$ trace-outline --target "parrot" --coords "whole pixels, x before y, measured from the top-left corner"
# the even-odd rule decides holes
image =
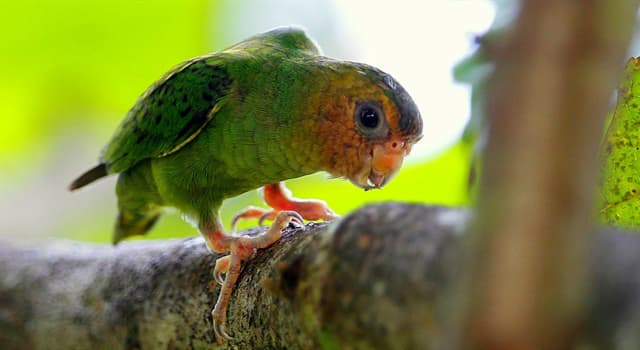
[[[190,59],[176,66],[148,88],[137,100],[100,154],[98,164],[70,183],[69,190],[76,190],[106,176],[118,174],[116,189],[118,211],[113,238],[114,244],[128,237],[147,234],[167,207],[175,208],[197,227],[211,253],[226,254],[215,261],[213,277],[221,286],[212,314],[214,336],[218,343],[233,339],[225,329],[228,305],[243,262],[280,239],[283,229],[291,225],[304,229],[304,220],[332,220],[338,217],[324,201],[299,199],[292,196],[282,181],[324,171],[334,177],[345,178],[361,189],[368,190],[382,188],[397,173],[413,145],[422,138],[422,119],[416,104],[406,90],[390,75],[370,65],[324,57],[318,46],[300,27],[281,27],[253,36],[226,49]],[[223,200],[263,187],[262,196],[269,209],[249,207],[234,216],[232,233],[226,232],[219,218],[219,210]],[[259,235],[243,235],[234,233],[237,220],[256,219],[272,221],[272,225]]]

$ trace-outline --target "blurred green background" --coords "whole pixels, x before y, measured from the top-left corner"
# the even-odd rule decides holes
[[[185,59],[223,48],[253,34],[281,25],[298,25],[307,29],[328,56],[362,61],[381,66],[396,77],[417,100],[425,119],[425,138],[394,180],[382,190],[365,192],[343,180],[329,180],[323,173],[287,182],[297,197],[323,199],[341,215],[367,203],[392,200],[457,206],[467,204],[468,163],[471,151],[469,143],[456,141],[468,117],[469,106],[468,90],[462,98],[444,103],[445,111],[431,112],[427,107],[443,99],[436,94],[444,88],[443,84],[423,89],[418,84],[430,81],[432,74],[421,69],[432,69],[454,86],[451,68],[457,61],[445,55],[447,46],[453,41],[446,35],[454,35],[467,51],[472,51],[472,31],[465,34],[442,32],[422,35],[432,30],[414,22],[394,26],[391,21],[408,22],[402,13],[416,12],[409,1],[393,2],[394,15],[382,19],[390,5],[383,2],[349,2],[348,6],[332,1],[151,1],[115,0],[107,2],[89,2],[77,0],[41,1],[5,1],[0,7],[0,201],[0,240],[27,241],[50,237],[61,237],[109,243],[116,207],[113,176],[74,193],[66,192],[69,181],[96,163],[100,150],[139,95],[167,70]],[[182,221],[178,213],[166,214],[151,233],[150,238],[189,236],[196,234],[195,230]],[[263,205],[256,190],[226,202],[221,211],[226,226],[235,212],[247,205]],[[443,6],[446,13],[460,13],[459,23],[474,16],[473,9],[463,10],[476,1],[442,1],[429,6]],[[433,120],[456,120],[455,125],[440,129]],[[445,62],[448,66],[437,66],[431,62]],[[463,58],[458,49],[455,54],[458,60]],[[404,36],[401,31],[412,32],[412,36]],[[375,62],[384,55],[386,61]],[[388,33],[393,26],[397,32]]]

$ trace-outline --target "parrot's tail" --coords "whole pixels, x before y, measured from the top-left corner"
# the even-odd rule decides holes
[[[107,168],[106,164],[102,163],[87,171],[77,178],[70,184],[69,189],[71,192],[86,185],[91,183],[100,178],[104,177],[108,175]]]
[[[133,236],[146,234],[155,224],[160,217],[160,213],[157,212],[145,214],[139,214],[128,211],[122,211],[121,209],[116,221],[113,239],[113,243],[114,245],[127,238]]]

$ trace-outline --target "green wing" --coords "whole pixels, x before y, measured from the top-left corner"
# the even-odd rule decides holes
[[[122,172],[144,159],[164,156],[173,153],[195,138],[219,108],[222,99],[229,91],[232,81],[226,69],[223,58],[215,55],[196,58],[183,63],[168,73],[145,92],[128,113],[109,143],[105,148],[100,159],[106,166],[109,173]]]

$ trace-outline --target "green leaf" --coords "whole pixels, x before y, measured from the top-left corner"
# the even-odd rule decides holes
[[[640,228],[640,58],[633,58],[628,61],[621,84],[618,90],[618,100],[615,109],[611,115],[608,128],[601,149],[603,160],[603,169],[599,218],[604,223],[624,228],[635,229]]]

